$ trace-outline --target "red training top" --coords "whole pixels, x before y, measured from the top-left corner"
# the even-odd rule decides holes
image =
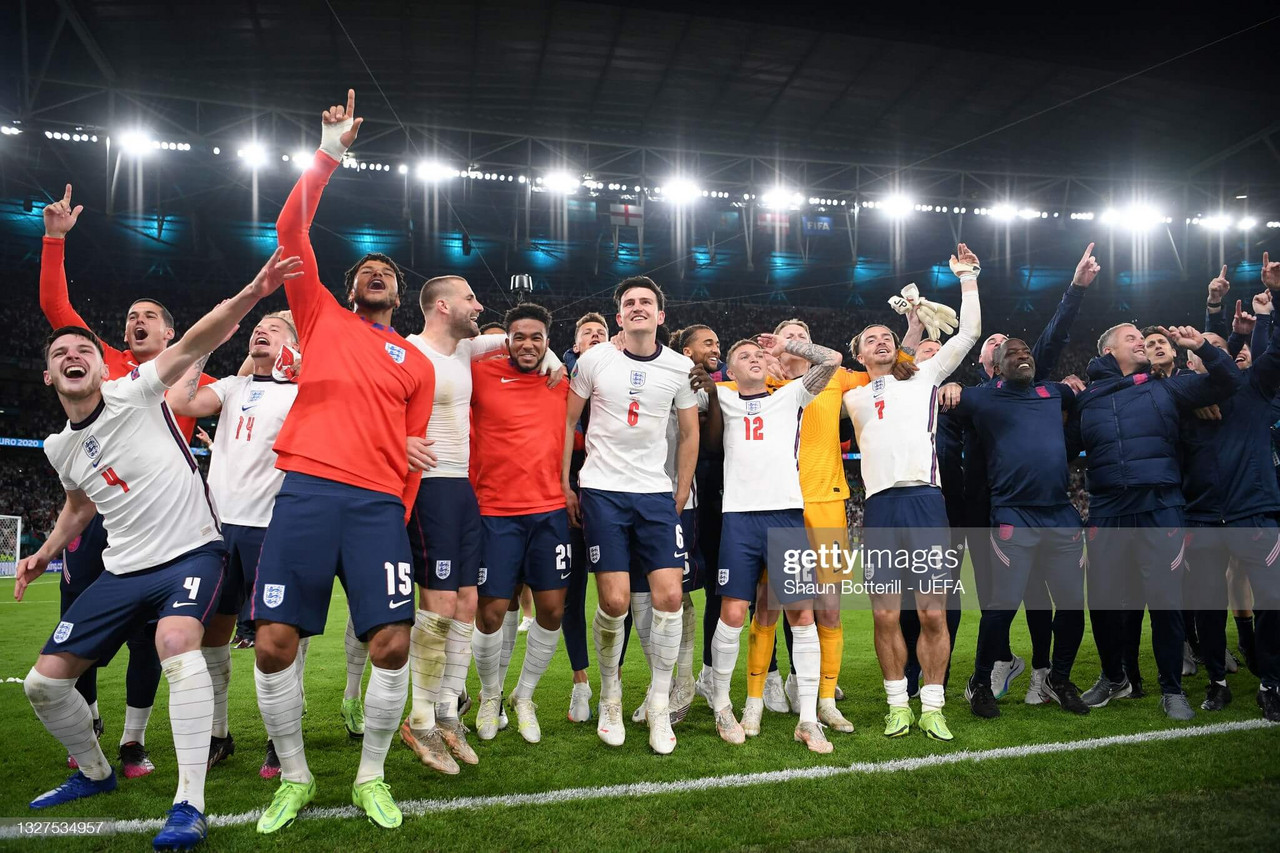
[[[368,322],[341,305],[321,282],[308,233],[324,187],[339,163],[317,150],[313,163],[302,174],[277,219],[277,236],[285,257],[300,256],[303,275],[285,282],[286,294],[306,360],[298,381],[298,395],[274,445],[278,469],[302,473],[400,497],[407,508],[412,506],[422,476],[409,471],[405,438],[425,435],[432,408],[435,381],[434,368],[423,354],[391,328]],[[405,282],[396,282],[402,293]]]
[[[78,326],[91,329],[70,303],[64,267],[65,239],[45,236],[43,240],[39,296],[41,308],[47,320],[54,329],[66,326]],[[122,378],[140,365],[132,352],[118,350],[99,337],[104,353],[104,361],[108,367],[110,380]],[[196,418],[173,416],[187,443],[191,442],[196,424]],[[203,386],[216,381],[214,377],[202,373],[198,385]]]
[[[472,480],[482,516],[531,515],[564,508],[566,503],[561,486],[561,468],[569,382],[563,380],[554,389],[546,386],[547,377],[538,372],[522,373],[508,358],[477,361],[472,364],[473,387],[471,408],[473,429]]]

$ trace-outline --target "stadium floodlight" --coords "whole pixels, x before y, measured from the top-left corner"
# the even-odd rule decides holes
[[[1247,231],[1257,226],[1258,223],[1256,218],[1247,216],[1242,218],[1238,221],[1237,226],[1241,231]]]
[[[244,161],[246,165],[255,170],[265,165],[269,159],[266,151],[263,146],[257,143],[250,143],[237,150],[237,156]]]
[[[407,164],[400,164],[397,169],[398,174],[403,175],[407,175],[409,170]]]
[[[707,195],[695,184],[689,180],[681,178],[673,178],[663,185],[662,197],[675,205],[684,205],[694,202],[697,198]]]
[[[561,194],[571,194],[577,191],[581,183],[581,179],[567,172],[561,171],[555,171],[544,175],[541,181],[542,187],[548,191]]]
[[[776,187],[760,195],[760,201],[763,207],[777,209],[798,208],[804,203],[805,197],[800,193],[785,187]]]
[[[444,163],[437,161],[424,161],[418,164],[415,173],[419,179],[432,183],[446,180],[457,176],[458,172]]]
[[[999,221],[1010,221],[1018,215],[1017,209],[1008,204],[998,204],[988,209],[988,215]]]
[[[142,157],[149,155],[155,149],[155,145],[148,132],[139,130],[123,132],[120,136],[120,143],[122,151],[129,156]]]
[[[299,171],[304,171],[310,163],[312,158],[306,151],[299,151],[290,155],[290,160]]]
[[[1198,224],[1209,230],[1223,231],[1227,229],[1233,222],[1232,218],[1222,213],[1206,217],[1201,217]]]
[[[916,203],[904,195],[896,194],[890,196],[883,200],[881,208],[889,217],[897,219],[906,217],[910,213],[917,208]]]

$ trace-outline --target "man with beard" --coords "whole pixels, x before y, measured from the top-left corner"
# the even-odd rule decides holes
[[[116,777],[95,736],[90,709],[73,684],[102,653],[115,650],[138,622],[156,621],[155,643],[170,690],[170,719],[178,768],[178,787],[164,827],[154,840],[155,849],[188,849],[206,839],[205,782],[210,742],[213,693],[200,642],[220,595],[226,559],[218,522],[190,448],[179,435],[163,395],[198,361],[229,337],[252,306],[298,274],[299,257],[286,258],[278,248],[252,282],[197,322],[177,344],[112,381],[100,341],[87,328],[70,326],[54,330],[46,344],[44,382],[55,389],[68,420],[62,431],[45,439],[44,449],[66,492],[66,501],[48,541],[16,567],[14,595],[20,602],[27,587],[98,512],[102,515],[110,544],[104,553],[105,571],[64,614],[23,685],[38,718],[75,758],[78,769],[68,780],[30,803],[37,810],[116,789]]]
[[[1244,380],[1229,358],[1192,327],[1159,328],[1174,345],[1191,349],[1206,363],[1207,375],[1179,375],[1152,381],[1142,333],[1133,324],[1121,324],[1106,330],[1098,340],[1098,357],[1089,362],[1090,385],[1079,394],[1071,426],[1086,453],[1090,501],[1088,583],[1091,624],[1104,671],[1082,698],[1094,709],[1132,692],[1123,668],[1125,610],[1140,605],[1127,590],[1140,576],[1144,602],[1150,607],[1153,644],[1162,693],[1162,709],[1171,719],[1188,720],[1194,716],[1180,685],[1184,635],[1181,582],[1185,570],[1182,534],[1185,501],[1177,448],[1178,419],[1194,409],[1220,402],[1236,392]]]
[[[257,824],[259,833],[274,833],[290,825],[317,790],[305,757],[302,729],[302,696],[295,664],[300,638],[324,632],[335,575],[343,582],[356,638],[369,643],[372,668],[366,695],[361,757],[351,799],[378,827],[398,828],[403,818],[384,779],[385,757],[400,720],[407,692],[413,593],[412,560],[405,523],[422,478],[410,466],[409,445],[421,445],[431,413],[435,381],[432,363],[389,325],[405,282],[399,267],[383,254],[366,255],[347,271],[344,284],[350,310],[343,308],[321,282],[308,232],[325,186],[355,138],[362,120],[354,117],[354,91],[349,89],[347,103],[324,110],[321,145],[284,204],[275,228],[282,247],[303,257],[304,276],[286,285],[286,293],[307,362],[295,403],[276,442],[277,466],[286,472],[262,548],[252,614],[257,622],[255,680],[260,712],[281,764],[281,783]]]
[[[989,579],[988,599],[980,620],[975,670],[966,691],[975,717],[992,718],[1001,715],[993,693],[992,672],[998,651],[1007,646],[1010,626],[1031,582],[1048,586],[1056,612],[1051,614],[1054,639],[1051,670],[1041,687],[1043,697],[1078,715],[1090,712],[1069,676],[1084,632],[1084,596],[1082,522],[1068,498],[1068,454],[1063,426],[1075,398],[1067,384],[1036,381],[1037,367],[1029,346],[1019,338],[1008,338],[994,351],[1000,377],[995,383],[964,389],[954,413],[971,421],[987,463],[987,479],[991,485],[990,550],[994,563]]]
[[[572,567],[567,513],[561,486],[562,447],[557,438],[565,420],[567,383],[550,388],[538,372],[547,352],[551,315],[539,305],[521,304],[508,311],[504,318],[511,350],[510,357],[473,362],[474,483],[483,526],[483,558],[478,580],[478,602],[473,648],[481,689],[477,726],[480,739],[491,740],[499,729],[497,707],[501,705],[504,668],[500,669],[504,620],[521,584],[533,591],[536,619],[528,629],[525,659],[510,703],[522,738],[533,744],[542,738],[532,694],[556,650]]]
[[[475,494],[469,478],[471,423],[472,363],[506,347],[506,336],[480,335],[477,320],[483,308],[464,277],[445,275],[425,282],[418,298],[424,317],[424,331],[407,339],[433,364],[436,379],[432,415],[426,431],[436,463],[421,474],[422,483],[408,526],[419,598],[411,645],[412,709],[400,735],[426,766],[451,775],[459,771],[455,759],[475,765],[479,758],[467,741],[458,706],[470,664],[483,530]],[[487,726],[490,714],[496,727],[501,698],[480,710],[477,725]],[[543,371],[559,369],[560,360],[548,352],[539,368]]]
[[[884,325],[870,325],[851,340],[851,351],[866,368],[870,384],[845,393],[844,404],[854,425],[867,495],[864,520],[864,550],[891,553],[943,553],[949,546],[948,522],[939,483],[935,436],[938,408],[938,385],[951,374],[976,342],[982,326],[978,293],[979,259],[965,244],[959,244],[949,266],[961,282],[961,307],[958,330],[910,381],[899,381],[891,374],[898,352],[896,335]],[[947,742],[953,739],[942,711],[945,701],[943,682],[949,659],[949,640],[945,612],[947,593],[951,587],[950,566],[940,561],[904,570],[895,560],[890,565],[863,563],[863,579],[891,588],[871,595],[876,648],[889,706],[884,732],[887,738],[907,735],[915,719],[910,707],[905,669],[906,647],[898,618],[904,592],[913,592],[921,624],[919,654],[922,670],[920,729],[929,737]]]
[[[143,625],[128,638],[129,660],[126,672],[126,709],[118,753],[124,778],[139,778],[155,770],[145,746],[145,734],[161,675],[161,667],[155,651],[154,624]],[[72,186],[67,184],[63,198],[44,207],[43,216],[46,231],[42,247],[39,297],[41,309],[53,329],[66,326],[89,327],[70,303],[64,264],[65,238],[74,227],[84,206],[72,206]],[[138,299],[128,309],[124,334],[124,350],[117,349],[100,338],[104,359],[113,377],[119,378],[140,365],[156,358],[175,337],[173,317],[163,305],[153,299]],[[70,542],[64,554],[64,570],[60,584],[61,608],[63,612],[104,572],[103,553],[108,544],[102,518],[94,517],[79,536]],[[108,664],[116,651],[105,651],[96,664],[81,675],[76,687],[89,703],[97,736],[101,736],[104,728],[97,709],[97,669]],[[189,446],[197,422],[191,417],[179,416],[175,423]],[[197,385],[206,385],[215,379],[200,373]],[[68,756],[68,766],[75,767],[74,759]]]

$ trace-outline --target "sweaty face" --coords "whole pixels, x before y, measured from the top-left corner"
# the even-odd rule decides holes
[[[1007,336],[1001,333],[996,333],[989,336],[984,342],[980,354],[980,363],[987,371],[989,375],[993,374],[992,368],[995,362],[995,352],[997,348],[1007,340]]]
[[[399,284],[394,268],[384,262],[371,259],[362,264],[353,281],[353,293],[351,299],[357,307],[372,311],[392,310],[400,305]]]
[[[574,349],[580,356],[592,347],[606,340],[608,331],[604,325],[594,322],[585,322],[577,329]]]
[[[523,372],[531,372],[537,369],[547,349],[547,331],[545,325],[537,320],[529,318],[515,321],[508,332],[508,337],[510,352],[518,368]]]
[[[125,339],[126,348],[132,351],[138,361],[147,361],[164,349],[174,336],[174,330],[166,325],[162,309],[156,303],[141,301],[132,306],[126,318]]]
[[[734,351],[731,357],[729,368],[732,378],[739,382],[756,380],[763,381],[766,373],[766,364],[765,351],[761,347],[753,345],[743,345]]]
[[[1175,349],[1163,334],[1153,333],[1144,339],[1144,352],[1149,362],[1153,367],[1165,371],[1173,365]]]
[[[460,279],[455,285],[452,294],[445,300],[448,306],[450,331],[459,339],[479,336],[478,318],[483,310],[483,307],[468,284]]]
[[[278,318],[265,318],[256,325],[251,334],[249,348],[249,354],[251,358],[275,357],[286,343],[295,343],[292,332],[284,321]]]
[[[107,376],[107,369],[94,343],[79,335],[63,335],[55,340],[50,348],[43,377],[46,385],[51,385],[63,397],[74,400],[84,399],[98,391]]]
[[[999,365],[1001,375],[1010,381],[1022,384],[1030,383],[1033,379],[1035,374],[1035,364],[1030,349],[1024,341],[1015,338],[1006,340],[999,350]]]
[[[896,344],[892,333],[887,327],[879,326],[873,326],[864,331],[859,342],[857,358],[864,366],[881,365],[891,365],[896,358]]]
[[[684,345],[684,354],[697,364],[702,366],[711,374],[719,368],[720,350],[719,340],[715,332],[708,329],[698,329]]]
[[[917,348],[915,360],[917,364],[925,362],[934,357],[941,348],[941,343],[937,341],[928,340],[921,343]]]
[[[658,326],[665,322],[665,312],[658,309],[656,293],[645,287],[632,287],[622,294],[617,321],[625,332],[655,333]]]

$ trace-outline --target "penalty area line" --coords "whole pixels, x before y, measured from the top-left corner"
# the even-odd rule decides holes
[[[876,762],[858,762],[848,765],[809,767],[707,777],[668,782],[641,782],[598,787],[562,788],[546,792],[400,801],[403,815],[416,817],[454,811],[509,807],[555,805],[581,801],[695,792],[848,776],[910,772],[935,767],[1101,749],[1116,746],[1143,744],[1271,728],[1277,725],[1262,719],[1256,719],[1077,740],[1007,747],[975,751],[968,750]],[[161,819],[113,820],[97,834],[126,834],[152,832],[164,826]],[[309,808],[300,813],[299,820],[355,818],[363,814],[353,807]],[[237,814],[208,816],[211,829],[257,823],[261,809]],[[0,839],[17,837],[14,827],[0,827]]]

